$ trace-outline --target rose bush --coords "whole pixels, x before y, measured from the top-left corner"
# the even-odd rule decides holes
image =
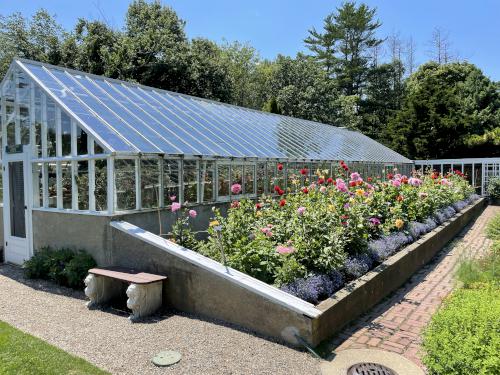
[[[345,163],[341,163],[337,177],[325,179],[321,171],[317,171],[315,181],[299,180],[306,184],[292,183],[285,198],[279,193],[285,191],[279,186],[274,187],[277,197],[263,196],[256,202],[244,199],[232,205],[225,217],[218,210],[214,210],[214,218],[219,224],[217,233],[210,226],[208,239],[197,246],[200,252],[221,262],[223,249],[225,264],[312,302],[318,302],[314,295],[323,298],[326,290],[331,294],[340,287],[337,275],[327,287],[315,292],[304,293],[317,285],[319,280],[327,280],[333,274],[342,273],[342,280],[348,281],[358,277],[405,245],[431,230],[456,213],[456,207],[463,207],[470,202],[473,189],[461,174],[451,173],[444,176],[437,173],[407,177],[399,174],[388,175],[386,179],[370,177],[365,180],[358,172],[351,173]]]

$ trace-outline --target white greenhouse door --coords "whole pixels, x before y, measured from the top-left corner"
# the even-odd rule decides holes
[[[30,184],[29,171],[29,165],[27,153],[9,154],[4,153],[3,166],[4,209],[3,211],[4,225],[4,239],[5,261],[21,265],[23,262],[31,257],[31,216],[29,188]]]

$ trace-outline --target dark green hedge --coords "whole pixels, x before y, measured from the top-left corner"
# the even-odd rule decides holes
[[[38,250],[32,258],[24,263],[25,274],[28,278],[35,279],[44,279],[53,281],[60,285],[67,286],[76,289],[82,289],[84,285],[83,281],[86,276],[89,269],[95,267],[96,263],[92,257],[87,253],[81,250],[76,252],[69,249],[54,249],[48,247]]]

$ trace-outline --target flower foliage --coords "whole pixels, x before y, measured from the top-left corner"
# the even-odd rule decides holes
[[[242,198],[237,206],[233,204],[224,217],[218,210],[214,210],[214,218],[220,225],[217,234],[212,227],[208,228],[208,240],[198,246],[199,252],[222,262],[220,248],[224,249],[226,264],[261,280],[275,285],[292,294],[311,302],[323,298],[339,288],[339,280],[343,283],[360,276],[404,246],[443,223],[476,198],[472,196],[473,190],[462,174],[452,173],[442,176],[435,172],[431,174],[416,174],[408,178],[395,172],[384,179],[372,176],[366,177],[350,169],[343,161],[335,176],[328,177],[318,170],[312,180],[298,176],[297,183],[290,184],[286,189],[274,181],[273,196],[263,196],[256,202]]]

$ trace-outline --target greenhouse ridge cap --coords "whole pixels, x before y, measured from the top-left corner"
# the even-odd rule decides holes
[[[58,92],[62,93],[57,101],[60,105],[62,99],[80,106],[76,112],[63,103],[63,107],[93,133],[99,135],[98,139],[106,141],[109,136],[114,137],[118,147],[108,143],[109,149],[117,154],[157,154],[221,158],[314,161],[344,160],[354,162],[412,163],[412,161],[361,133],[356,131],[317,122],[257,110],[143,85],[138,83],[124,81],[31,60],[18,58],[12,61],[30,76],[45,91],[53,98]],[[36,76],[50,75],[49,80],[57,81],[56,87],[49,87]],[[77,117],[82,114],[93,123],[100,122],[93,128]],[[42,67],[34,72],[30,72],[30,66]],[[103,129],[103,134],[99,134],[97,127]],[[121,147],[125,143],[131,146]]]

